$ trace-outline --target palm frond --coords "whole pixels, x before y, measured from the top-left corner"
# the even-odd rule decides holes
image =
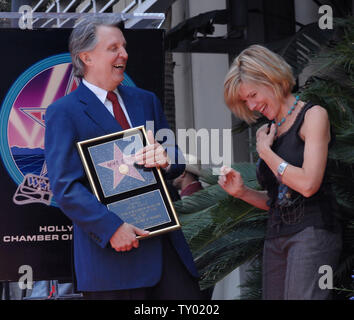
[[[176,211],[180,214],[189,214],[194,213],[207,208],[214,205],[218,201],[226,199],[229,195],[217,184],[218,176],[212,174],[212,170],[210,169],[208,170],[202,170],[203,175],[201,179],[209,182],[207,183],[212,184],[188,197],[184,197],[183,200],[178,201],[174,203]],[[240,172],[244,180],[244,182],[248,187],[255,188],[259,188],[257,181],[255,173],[255,165],[248,163],[239,163],[231,165],[233,168]]]
[[[180,214],[180,220],[183,228],[183,232],[191,248],[192,252],[195,252],[202,249],[231,231],[240,223],[245,220],[264,215],[261,211],[239,200],[234,202],[232,198],[227,201],[213,206],[196,213],[186,215]]]
[[[338,266],[335,271],[334,276],[334,281],[336,285],[342,287],[342,288],[347,287],[352,287],[354,291],[354,283],[351,276],[352,275],[354,264],[354,219],[346,225],[344,229],[343,236],[343,246],[342,255]]]
[[[320,30],[317,23],[312,23],[301,28],[290,40],[287,46],[284,47],[279,53],[289,64],[292,68],[295,77],[297,77],[309,63],[312,58],[318,53],[323,45],[328,43],[332,39],[333,35],[333,31],[329,30]]]
[[[201,210],[206,209],[215,204],[215,202],[226,198],[229,195],[218,185],[213,185],[205,188],[197,192],[190,196],[184,197],[183,200],[180,200],[174,203],[175,208],[178,214],[190,214],[195,213]]]
[[[249,264],[247,271],[246,270],[247,275],[246,279],[243,284],[239,286],[241,290],[240,300],[260,300],[262,297],[262,254],[259,254],[252,259]]]
[[[259,217],[246,220],[241,223],[232,231],[224,235],[211,243],[206,247],[201,250],[195,252],[196,256],[196,264],[201,275],[201,280],[200,284],[202,288],[206,288],[214,284],[222,279],[232,271],[262,251],[264,239],[265,223],[266,220],[264,216]]]
[[[339,205],[339,217],[342,221],[344,233],[343,236],[343,249],[338,268],[336,269],[335,276],[336,286],[340,288],[339,291],[348,291],[345,287],[352,286],[351,281],[351,274],[354,267],[354,191],[353,187],[354,175],[354,83],[354,18],[350,17],[346,20],[337,20],[337,24],[342,26],[343,36],[330,47],[325,50],[316,59],[317,71],[315,75],[302,89],[302,96],[306,99],[314,101],[323,106],[327,109],[332,126],[336,135],[336,141],[333,147],[329,152],[330,179],[332,187]]]
[[[339,160],[343,163],[345,163],[349,165],[353,163],[354,161],[354,152],[353,145],[348,145],[342,142],[343,143],[338,143],[335,145],[333,147],[330,151],[329,155],[331,159],[335,160]]]
[[[201,174],[199,177],[200,180],[210,185],[212,185],[217,184],[218,176],[219,175],[214,174],[212,169],[210,168],[206,168],[208,169],[203,169],[201,170]]]

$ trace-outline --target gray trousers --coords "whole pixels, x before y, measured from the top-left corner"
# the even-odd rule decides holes
[[[263,299],[268,300],[325,300],[331,298],[331,289],[321,289],[320,284],[320,277],[327,276],[326,272],[320,271],[320,267],[326,265],[330,266],[334,272],[338,262],[341,251],[342,243],[341,233],[333,233],[326,230],[308,227],[302,231],[292,235],[265,240],[263,255]]]

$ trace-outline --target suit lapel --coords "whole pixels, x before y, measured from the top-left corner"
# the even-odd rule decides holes
[[[145,121],[144,108],[141,107],[139,100],[136,95],[135,96],[129,87],[121,86],[119,86],[118,89],[119,93],[123,100],[131,122],[133,127],[139,126],[141,125],[145,125]]]
[[[123,130],[119,124],[107,109],[95,95],[94,93],[81,83],[77,89],[77,93],[80,101],[85,105],[84,110],[89,117],[100,127],[107,134]]]

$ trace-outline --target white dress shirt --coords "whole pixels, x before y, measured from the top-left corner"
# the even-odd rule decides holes
[[[92,84],[88,82],[84,79],[82,79],[83,84],[94,93],[101,102],[105,105],[108,110],[112,115],[114,118],[113,106],[111,101],[107,99],[107,91]],[[130,119],[123,101],[119,94],[117,89],[116,88],[113,92],[117,95],[118,99],[119,102],[125,115],[130,126],[131,127],[133,127],[131,123]],[[166,172],[170,170],[171,164],[167,164],[169,165],[164,169]]]
[[[82,83],[96,95],[97,97],[105,106],[112,115],[114,118],[113,106],[111,101],[107,99],[107,91],[94,85],[90,83],[84,79],[82,79]],[[125,115],[130,126],[131,127],[133,126],[132,125],[127,111],[123,100],[119,94],[117,89],[116,88],[113,92],[116,94],[120,105]]]

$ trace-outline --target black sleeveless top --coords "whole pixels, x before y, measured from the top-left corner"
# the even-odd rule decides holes
[[[326,229],[335,232],[340,230],[339,224],[334,215],[337,209],[337,205],[328,180],[328,167],[326,169],[322,183],[318,191],[312,196],[307,198],[278,181],[273,173],[262,159],[259,159],[257,163],[257,177],[260,184],[267,192],[269,199],[267,203],[270,208],[266,235],[266,239],[293,234],[301,231],[309,226],[313,226],[317,228]],[[299,132],[304,120],[305,112],[315,105],[309,101],[298,114],[292,126],[285,132],[278,137],[273,143],[272,150],[283,159],[290,164],[298,167],[302,167],[304,154],[304,141],[299,137]],[[334,143],[334,136],[331,131],[331,140],[329,147]]]

